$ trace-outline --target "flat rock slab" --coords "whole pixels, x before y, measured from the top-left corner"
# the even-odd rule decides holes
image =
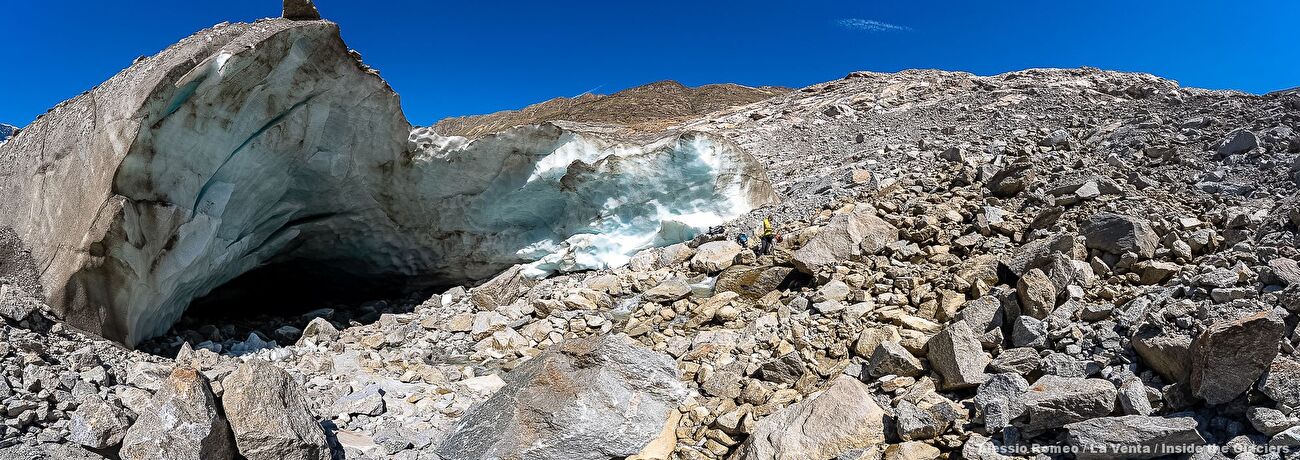
[[[1205,444],[1205,440],[1197,430],[1197,421],[1191,417],[1161,417],[1130,415],[1128,416],[1099,418],[1066,425],[1070,445],[1080,450],[1076,455],[1078,460],[1113,460],[1146,459],[1191,452],[1194,448]]]

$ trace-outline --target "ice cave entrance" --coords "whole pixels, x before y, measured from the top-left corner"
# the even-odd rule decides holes
[[[374,236],[387,251],[366,253],[366,245],[351,245],[332,253],[319,243],[287,244],[281,253],[261,255],[263,262],[238,274],[217,271],[204,276],[214,288],[178,305],[164,307],[161,315],[147,316],[167,323],[141,324],[142,329],[162,333],[170,323],[167,307],[180,313],[192,304],[210,321],[220,321],[220,314],[240,317],[265,311],[287,314],[343,303],[359,304],[374,299],[393,299],[430,289],[475,283],[516,264],[523,264],[526,276],[544,277],[550,274],[619,267],[641,250],[686,241],[774,199],[765,174],[753,158],[726,141],[693,132],[634,146],[546,125],[516,129],[474,140],[442,136],[418,129],[411,135],[412,167],[397,178],[393,192],[397,207],[386,212],[406,234]],[[334,237],[326,233],[351,228],[340,223],[297,227],[297,238],[308,242]],[[400,266],[386,271],[385,260],[394,260]],[[394,240],[411,247],[393,252]],[[303,208],[320,207],[321,203],[293,204]]]

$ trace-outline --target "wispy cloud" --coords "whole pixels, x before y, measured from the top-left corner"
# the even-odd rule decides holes
[[[871,32],[908,32],[914,30],[910,27],[883,22],[875,20],[858,18],[849,18],[836,21],[836,25],[849,29]]]

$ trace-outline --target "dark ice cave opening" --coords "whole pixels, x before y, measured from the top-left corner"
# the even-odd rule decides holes
[[[447,283],[430,283],[431,277],[385,276],[364,275],[348,269],[354,264],[340,260],[326,262],[298,260],[263,266],[245,273],[192,302],[180,318],[166,334],[140,343],[139,350],[173,358],[185,342],[193,348],[206,348],[218,352],[230,352],[232,347],[256,334],[258,339],[278,346],[291,345],[297,341],[306,325],[319,316],[339,329],[358,324],[368,324],[378,321],[383,314],[409,312],[436,293],[448,287]]]

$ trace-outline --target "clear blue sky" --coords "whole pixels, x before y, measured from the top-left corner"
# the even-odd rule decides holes
[[[765,0],[549,1],[452,1],[317,0],[322,14],[341,25],[343,37],[400,92],[407,116],[416,124],[429,124],[445,116],[485,113],[594,90],[606,93],[658,80],[674,79],[689,85],[723,82],[797,87],[838,78],[853,70],[894,71],[907,68],[935,68],[991,74],[1031,67],[1095,67],[1156,73],[1190,86],[1233,89],[1260,93],[1300,86],[1300,2],[1289,0],[1255,1],[898,1]],[[192,32],[222,21],[244,21],[280,15],[280,0],[162,1],[10,1],[0,11],[0,121],[23,125],[55,104],[93,87],[128,65],[137,56],[154,53]]]

